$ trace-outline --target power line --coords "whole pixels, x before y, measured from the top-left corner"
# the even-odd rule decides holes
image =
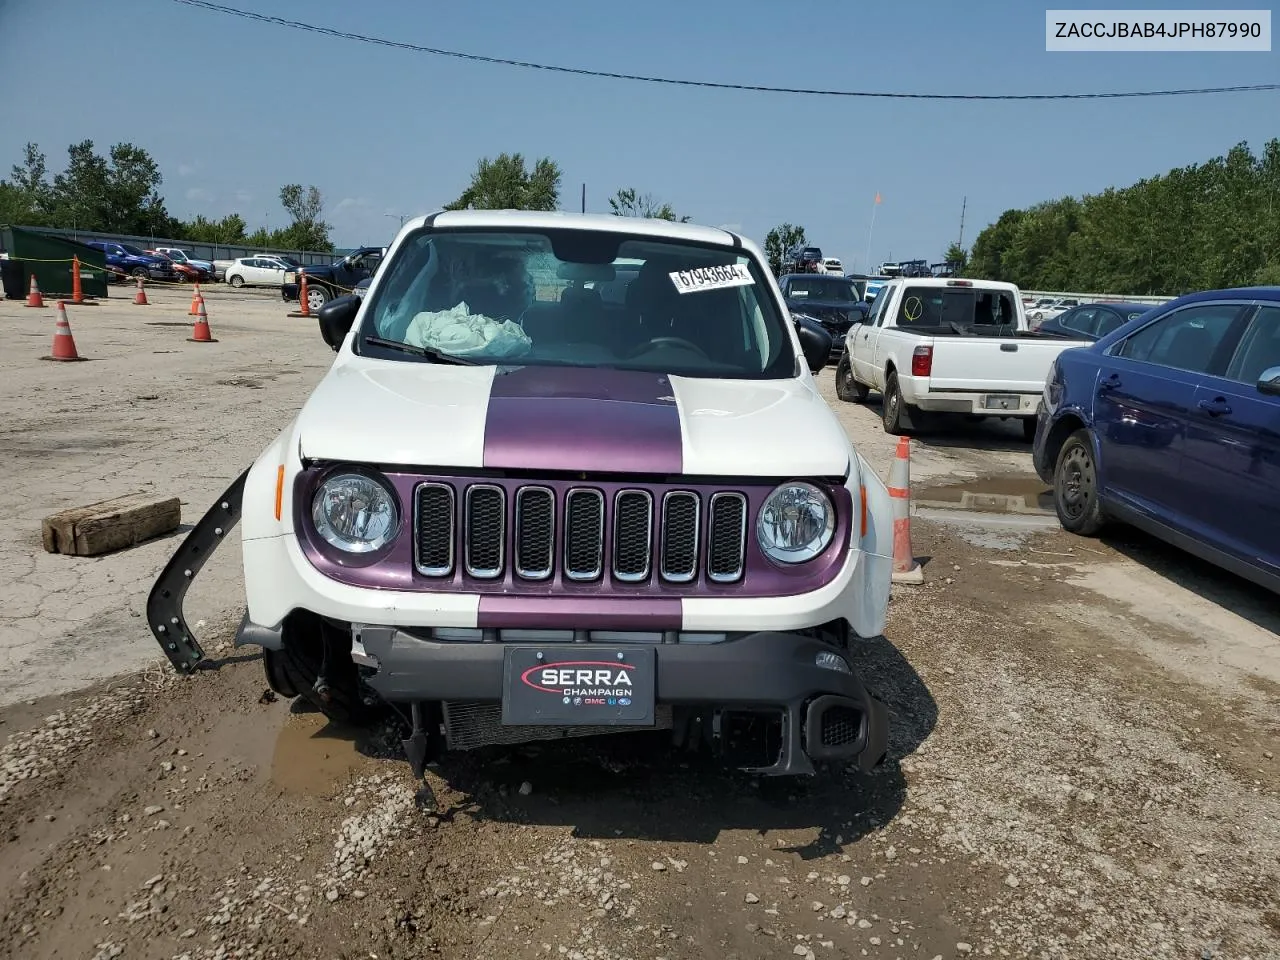
[[[1142,91],[1060,94],[944,94],[835,90],[779,87],[628,74],[530,62],[448,50],[348,32],[284,18],[260,14],[202,0],[174,0],[174,2],[256,21],[317,33],[328,36],[421,53],[483,63],[541,70],[595,78],[633,81],[677,86],[829,97],[953,101],[1047,101],[1160,97],[1272,91],[1280,90],[1280,83]]]

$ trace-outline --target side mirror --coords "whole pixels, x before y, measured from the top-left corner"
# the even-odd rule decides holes
[[[330,299],[317,311],[317,320],[321,334],[326,343],[336,352],[340,349],[342,343],[350,330],[362,303],[362,299],[352,294],[347,294]]]
[[[802,350],[811,373],[815,374],[821,371],[828,362],[833,342],[831,335],[816,321],[804,316],[793,316]]]
[[[1280,366],[1275,366],[1264,370],[1260,376],[1256,386],[1259,392],[1267,395],[1280,396]]]

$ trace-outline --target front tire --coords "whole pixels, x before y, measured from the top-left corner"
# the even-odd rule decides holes
[[[313,313],[319,310],[330,298],[329,291],[324,287],[308,285],[307,300],[308,311]]]
[[[1061,448],[1055,465],[1053,491],[1055,510],[1063,529],[1081,536],[1093,536],[1105,526],[1106,518],[1102,509],[1100,493],[1097,482],[1097,470],[1089,430],[1081,429],[1070,435]]]
[[[240,275],[234,275],[228,279],[228,283],[234,288],[239,289],[244,286],[244,278]]]
[[[299,697],[312,705],[332,722],[350,726],[363,726],[375,719],[378,710],[364,702],[357,667],[350,655],[350,638],[342,630],[305,611],[297,611],[288,618],[282,650],[263,649],[267,685],[276,693],[286,698]],[[323,672],[325,682],[318,687],[317,680]]]
[[[853,374],[850,357],[846,351],[841,357],[837,365],[835,373],[836,391],[838,398],[843,401],[860,403],[864,402],[868,395],[870,389],[857,381]]]

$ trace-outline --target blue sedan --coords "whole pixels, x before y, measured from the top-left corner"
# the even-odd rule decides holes
[[[1276,520],[1280,491],[1280,286],[1207,291],[1180,297],[1130,320],[1090,346],[1062,351],[1049,372],[1032,453],[1037,474],[1052,487],[1057,514],[1066,531],[1094,536],[1111,520],[1127,523],[1280,594],[1280,526]]]

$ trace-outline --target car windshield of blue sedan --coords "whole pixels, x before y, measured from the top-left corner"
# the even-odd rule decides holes
[[[687,376],[769,379],[794,376],[796,361],[789,328],[771,293],[768,278],[754,259],[741,250],[655,236],[573,230],[425,230],[407,238],[383,268],[367,300],[356,349],[363,355],[411,362],[413,349],[481,364],[568,365],[656,371]]]

